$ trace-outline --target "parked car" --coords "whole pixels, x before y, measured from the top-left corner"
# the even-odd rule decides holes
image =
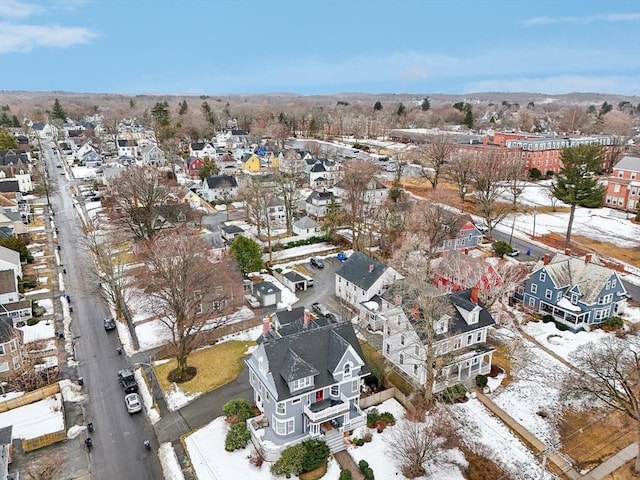
[[[343,262],[347,260],[347,257],[345,253],[343,252],[339,252],[337,255],[337,257],[338,261]]]
[[[256,297],[249,295],[248,295],[245,297],[247,301],[251,308],[257,308],[261,307],[261,305],[259,301]]]
[[[138,386],[137,381],[134,374],[131,370],[127,369],[123,369],[118,372],[118,377],[125,392],[129,394],[138,392]]]
[[[311,265],[317,268],[322,269],[324,268],[324,262],[320,259],[316,257],[311,257],[310,262]]]
[[[484,223],[478,223],[474,226],[476,226],[477,230],[484,234],[488,232],[488,226]]]
[[[112,330],[116,328],[116,324],[114,319],[112,317],[108,317],[103,320],[104,329],[107,331]]]
[[[508,256],[515,257],[519,255],[520,253],[521,252],[517,249],[513,249],[510,253],[507,253]]]
[[[321,316],[326,316],[330,313],[328,309],[324,304],[316,302],[311,305],[312,306],[312,310]]]
[[[136,413],[142,411],[142,405],[140,401],[139,395],[136,393],[130,393],[125,396],[125,402],[127,409],[128,413],[133,414],[131,413]]]

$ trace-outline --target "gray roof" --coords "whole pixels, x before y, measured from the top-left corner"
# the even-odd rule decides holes
[[[336,383],[331,373],[342,357],[346,349],[351,346],[364,363],[364,357],[351,322],[342,322],[304,330],[285,336],[268,340],[263,343],[269,366],[276,388],[279,402],[292,396],[288,388],[287,379],[297,379],[314,374],[314,384],[304,390],[299,390],[293,393],[297,396],[304,392],[327,387]],[[361,371],[366,374],[370,372],[365,365]]]
[[[319,227],[319,224],[315,221],[307,216],[305,216],[295,221],[293,225],[298,228],[304,229],[315,228]]]
[[[228,234],[241,233],[245,232],[243,231],[245,230],[240,227],[232,224],[233,225],[224,225],[222,228],[223,231]]]
[[[628,170],[640,172],[640,158],[631,156],[624,156],[615,166],[616,169]]]
[[[335,274],[354,284],[358,287],[367,290],[372,286],[389,267],[385,265],[373,258],[366,255],[361,252],[354,252]],[[369,270],[372,265],[373,269]]]
[[[206,177],[205,181],[206,181],[208,188],[213,189],[226,187],[233,188],[238,186],[237,180],[235,177],[227,175],[218,175],[216,176],[212,176]]]
[[[0,444],[4,445],[11,444],[12,442],[12,427],[11,425],[6,427],[0,428]]]
[[[259,283],[254,283],[253,287],[254,291],[259,291],[263,295],[271,294],[281,292],[281,290],[272,283],[267,281]]]
[[[330,200],[335,197],[334,196],[333,192],[329,191],[314,191],[307,197],[306,202],[309,203],[313,203],[313,200]]]
[[[591,261],[587,262],[585,257],[577,257],[560,254],[556,254],[546,266],[543,260],[539,261],[533,269],[532,274],[544,268],[549,276],[552,280],[557,288],[561,288],[578,286],[581,294],[581,301],[587,304],[591,304],[595,303],[599,294],[606,283],[615,272],[615,271],[603,265],[595,255],[591,255]],[[620,287],[624,288],[620,282]]]
[[[304,277],[297,272],[295,271],[290,271],[285,273],[282,275],[292,282],[296,283],[299,282],[306,281],[307,279],[308,278]]]

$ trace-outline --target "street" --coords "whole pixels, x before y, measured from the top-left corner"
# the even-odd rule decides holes
[[[81,223],[69,189],[68,174],[59,175],[55,166],[57,161],[49,147],[45,154],[50,175],[58,185],[51,199],[55,215],[54,220],[59,230],[58,242],[61,247],[60,255],[67,273],[64,277],[66,294],[70,296],[73,309],[72,318],[77,376],[84,378],[84,392],[89,396],[83,404],[85,423],[92,422],[96,431],[92,432],[93,446],[89,454],[89,468],[94,479],[136,478],[152,480],[162,478],[162,473],[156,453],[157,447],[153,430],[145,414],[128,414],[124,402],[124,394],[117,377],[118,370],[129,366],[127,356],[117,354],[116,348],[120,344],[115,331],[105,331],[101,320],[110,313],[107,306],[99,294],[96,279],[92,276],[93,260],[84,245]],[[150,451],[146,451],[142,442],[148,438],[155,447]]]

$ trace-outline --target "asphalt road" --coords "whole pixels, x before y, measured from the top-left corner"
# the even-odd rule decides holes
[[[50,175],[57,185],[56,192],[52,197],[52,205],[55,212],[54,220],[59,231],[58,242],[61,247],[60,255],[67,273],[64,277],[66,294],[70,295],[73,309],[72,320],[77,368],[77,375],[83,377],[87,399],[84,403],[85,421],[94,423],[95,431],[91,434],[94,445],[89,454],[89,467],[94,480],[104,480],[133,478],[151,480],[162,478],[162,471],[156,454],[157,446],[153,430],[144,413],[128,415],[124,402],[124,394],[117,377],[118,370],[129,366],[126,356],[117,354],[116,347],[120,344],[115,331],[105,332],[101,319],[108,314],[108,308],[97,292],[97,283],[92,275],[90,254],[83,245],[81,224],[70,195],[68,175],[60,175],[56,166],[57,160],[49,149],[46,155]],[[145,450],[143,442],[146,438],[153,442],[155,448],[150,451]]]

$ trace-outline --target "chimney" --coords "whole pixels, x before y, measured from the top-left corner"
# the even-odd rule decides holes
[[[477,285],[471,288],[470,299],[474,304],[476,304],[478,303],[478,299],[479,289]]]
[[[270,331],[270,321],[269,317],[265,317],[263,318],[262,329],[262,334],[265,338],[269,335]]]
[[[289,303],[287,306],[287,311],[291,312],[292,310],[292,305]]]
[[[469,254],[469,249],[467,248],[464,249],[464,254],[467,255]]]
[[[571,249],[567,248],[565,250],[565,255],[570,256],[571,254]]]
[[[304,311],[304,321],[303,328],[306,329],[308,328],[311,320],[311,316],[310,312],[306,309]]]
[[[585,264],[587,264],[591,263],[592,257],[592,255],[590,254],[586,254],[585,257]]]
[[[369,267],[369,273],[372,273],[374,269],[374,265],[372,264],[370,264]]]
[[[544,265],[548,265],[550,261],[550,256],[549,254],[545,254],[544,256],[543,263]]]

